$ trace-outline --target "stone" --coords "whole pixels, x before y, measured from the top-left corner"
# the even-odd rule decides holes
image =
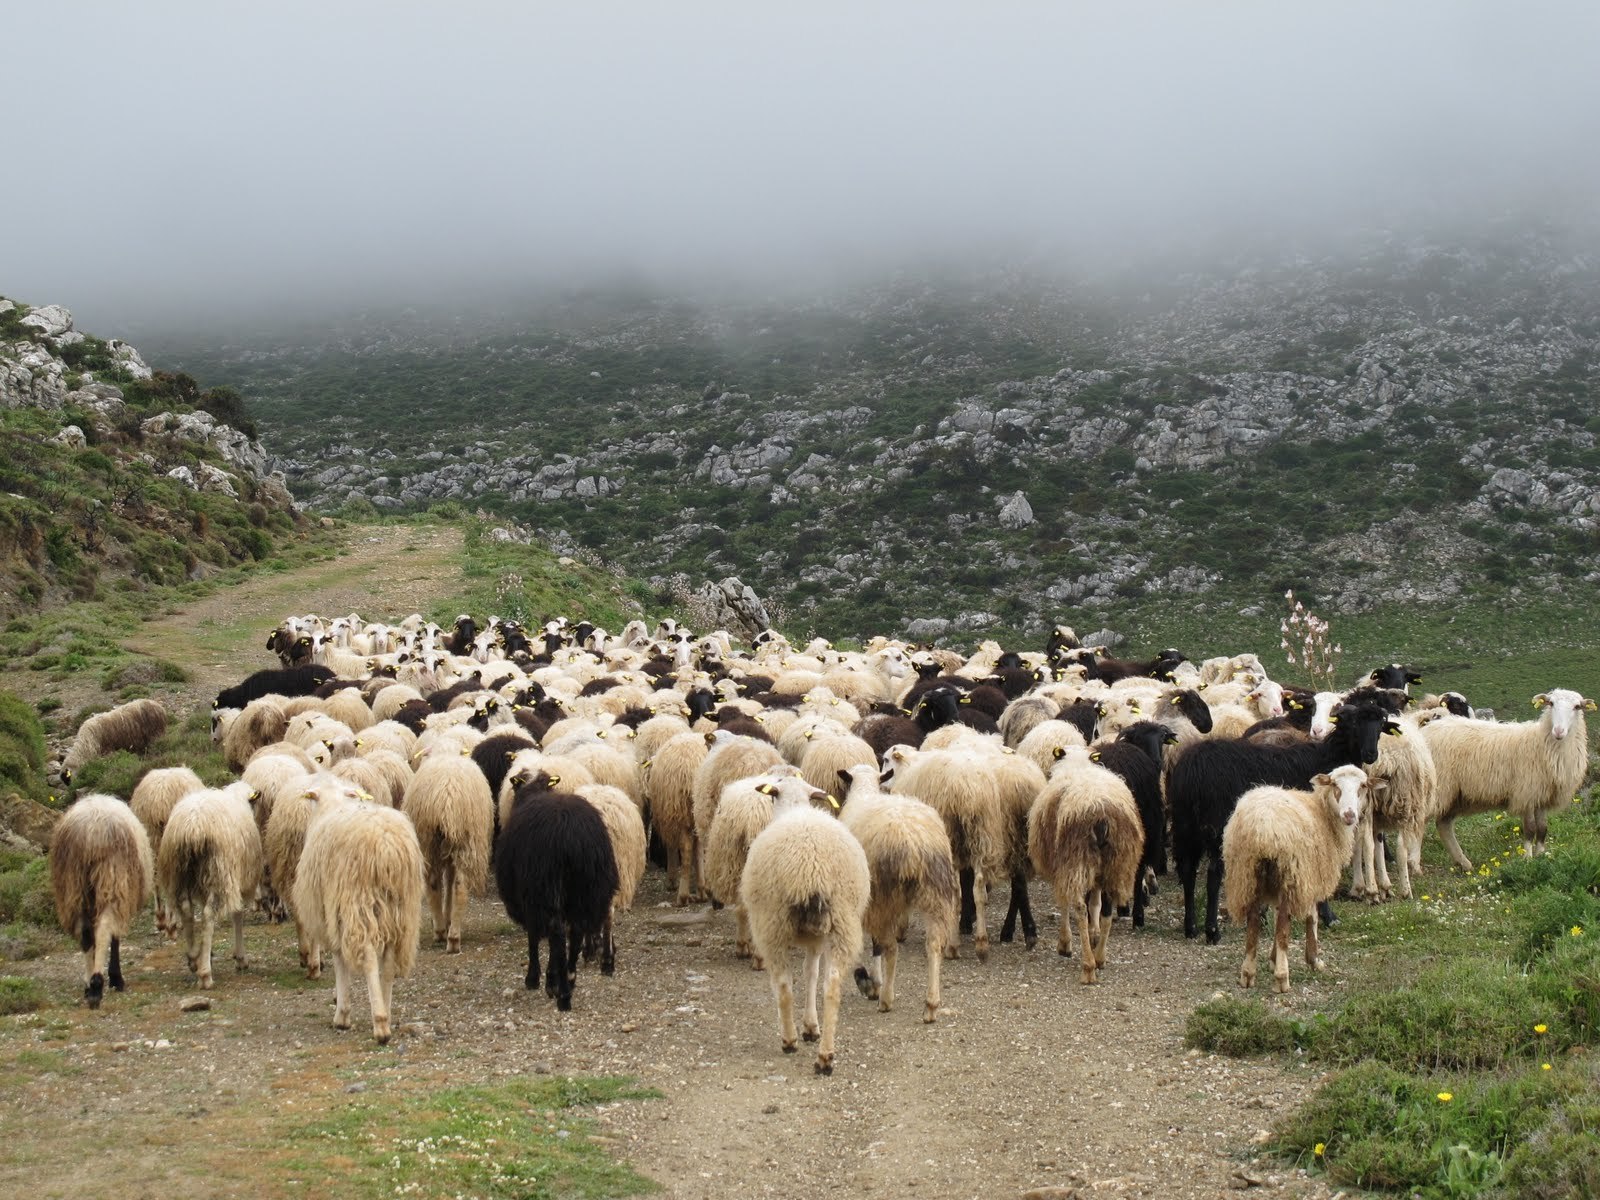
[[[192,471],[186,466],[178,466],[166,471],[167,476],[192,490],[199,491],[199,486]]]
[[[62,305],[52,304],[34,309],[19,322],[23,325],[38,329],[48,337],[56,337],[73,329],[73,320],[71,312]]]
[[[769,628],[771,623],[767,610],[752,588],[736,577],[728,577],[716,583],[707,582],[700,590],[700,596],[706,602],[716,624],[747,639]]]
[[[1015,530],[1023,528],[1034,523],[1035,519],[1033,510],[1024,492],[1019,490],[1001,503],[998,519],[1003,528]]]
[[[205,1011],[209,1011],[212,1006],[212,999],[207,996],[190,996],[181,1001],[179,1007],[180,1012],[188,1013]]]
[[[50,440],[67,447],[77,449],[81,449],[87,447],[87,439],[82,429],[74,424],[66,426]]]

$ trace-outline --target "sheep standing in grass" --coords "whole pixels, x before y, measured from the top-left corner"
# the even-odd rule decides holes
[[[84,954],[85,1003],[92,1009],[100,1005],[107,981],[114,991],[125,990],[120,961],[120,944],[152,889],[152,854],[146,830],[127,804],[110,795],[91,795],[74,802],[56,825],[49,848],[49,872],[57,916],[63,929],[77,940]]]
[[[148,837],[152,855],[158,855],[162,837],[174,806],[184,796],[203,789],[205,784],[191,768],[183,766],[150,770],[137,783],[130,797],[128,806],[141,823]],[[158,890],[155,895],[155,923],[158,930],[175,938],[177,930],[176,919],[165,897]]]
[[[798,797],[786,797],[773,820],[752,843],[740,882],[740,901],[749,913],[755,949],[766,963],[778,1007],[782,1050],[791,1054],[798,1048],[789,949],[798,945],[805,953],[803,1037],[808,1041],[819,1041],[815,1072],[832,1075],[835,1053],[835,1035],[843,975],[861,952],[862,921],[869,899],[871,874],[862,844],[834,817],[817,810]],[[816,994],[820,982],[824,993],[819,1027]],[[819,979],[826,961],[826,981]]]
[[[1544,853],[1549,811],[1566,804],[1576,792],[1588,768],[1586,713],[1596,710],[1595,702],[1567,689],[1554,689],[1533,698],[1533,706],[1543,711],[1535,721],[1504,723],[1457,717],[1441,718],[1422,727],[1434,760],[1438,780],[1436,825],[1441,840],[1462,870],[1474,869],[1455,839],[1454,824],[1458,817],[1504,807],[1521,822],[1525,853],[1532,856]]]
[[[414,828],[403,814],[393,809],[352,799],[346,784],[326,780],[310,791],[313,812],[292,894],[293,907],[315,945],[325,945],[332,950],[335,974],[335,1028],[350,1029],[350,982],[357,971],[366,979],[374,1038],[380,1045],[389,1042],[393,979],[409,975],[417,953],[424,863]]]
[[[140,753],[165,733],[167,726],[167,713],[158,702],[148,699],[138,699],[86,719],[79,728],[75,739],[62,764],[62,779],[68,784],[85,763],[119,750]]]
[[[1110,920],[1101,918],[1102,897],[1120,906],[1131,902],[1143,853],[1144,835],[1137,806],[1126,784],[1115,773],[1091,761],[1088,748],[1068,748],[1057,763],[1045,788],[1039,794],[1028,817],[1028,850],[1035,870],[1052,884],[1062,914],[1057,953],[1071,954],[1071,918],[1076,915],[1081,933],[1081,983],[1094,984],[1105,962]]]
[[[426,757],[405,790],[401,808],[414,826],[423,857],[427,895],[433,919],[435,941],[445,945],[447,954],[460,954],[461,923],[470,893],[481,891],[487,879],[495,813],[494,800],[483,772],[470,757],[443,749]]]
[[[1310,792],[1269,785],[1252,788],[1240,797],[1223,835],[1224,876],[1230,916],[1245,924],[1245,955],[1239,978],[1242,988],[1255,986],[1257,947],[1264,908],[1275,908],[1276,919],[1272,957],[1276,991],[1287,992],[1289,985],[1288,956],[1291,918],[1302,917],[1305,923],[1305,961],[1314,970],[1319,969],[1317,903],[1330,897],[1339,884],[1343,866],[1350,858],[1355,828],[1372,792],[1387,785],[1371,781],[1361,766],[1345,765],[1314,776]]]
[[[1406,899],[1412,898],[1411,870],[1421,871],[1421,843],[1427,820],[1437,810],[1437,773],[1431,752],[1415,720],[1403,717],[1397,719],[1403,736],[1381,738],[1378,760],[1366,767],[1368,778],[1383,787],[1374,787],[1355,833],[1351,864],[1350,896],[1377,902],[1389,898],[1391,887],[1382,849],[1381,834],[1394,831],[1399,842],[1396,863],[1399,896]]]
[[[252,811],[250,784],[239,782],[222,789],[207,789],[184,796],[174,807],[165,832],[157,865],[158,885],[172,903],[182,923],[188,965],[204,990],[213,987],[211,955],[215,921],[232,916],[234,960],[241,971],[247,962],[242,943],[244,912],[254,901],[262,876],[262,844]]]
[[[873,970],[856,969],[857,981],[869,998],[877,998],[880,1012],[892,1011],[899,939],[913,910],[922,914],[927,968],[924,1022],[933,1022],[941,1001],[940,976],[944,945],[953,935],[960,887],[947,833],[937,813],[916,797],[883,792],[876,767],[867,762],[840,772],[845,794],[840,820],[862,845],[871,873],[870,898],[862,920],[865,933],[872,939]]]

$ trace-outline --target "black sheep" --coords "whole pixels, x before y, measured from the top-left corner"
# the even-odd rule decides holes
[[[308,662],[314,650],[313,638],[308,634],[296,634],[278,627],[269,636],[266,643],[266,649],[275,653],[285,668],[304,664]]]
[[[1094,701],[1081,700],[1062,706],[1058,715],[1058,719],[1066,721],[1079,731],[1087,742],[1093,741],[1095,729],[1099,714],[1097,705]],[[1209,711],[1208,709],[1207,728],[1209,729]]]
[[[853,726],[852,733],[871,746],[880,764],[885,752],[894,745],[904,745],[919,749],[927,732],[920,724],[896,712],[886,714],[875,714],[864,718]]]
[[[1312,777],[1346,764],[1370,764],[1377,759],[1379,736],[1400,729],[1385,706],[1370,699],[1341,705],[1335,711],[1337,723],[1326,741],[1281,746],[1237,739],[1218,739],[1193,742],[1174,757],[1166,782],[1171,821],[1173,857],[1184,889],[1185,937],[1195,937],[1194,894],[1200,860],[1209,857],[1207,880],[1206,938],[1209,945],[1220,942],[1218,907],[1222,870],[1222,833],[1240,795],[1254,786],[1269,784],[1298,789],[1309,789]]]
[[[527,931],[529,962],[524,985],[531,990],[539,984],[538,941],[548,939],[549,957],[545,980],[545,993],[554,997],[559,1011],[572,1009],[573,977],[584,940],[601,935],[620,880],[611,841],[599,812],[580,796],[547,790],[549,779],[541,774],[518,790],[513,806],[494,849],[495,882],[508,915]]]
[[[1156,722],[1141,721],[1124,728],[1114,741],[1098,743],[1091,749],[1091,758],[1120,777],[1133,795],[1144,831],[1144,849],[1132,907],[1132,923],[1135,928],[1143,928],[1147,896],[1147,871],[1161,876],[1167,873],[1166,817],[1161,788],[1161,763],[1166,746],[1177,743],[1176,735],[1168,728]]]
[[[445,642],[446,649],[452,654],[460,656],[468,655],[472,651],[478,631],[473,618],[467,614],[461,614],[456,620],[453,633]]]
[[[252,701],[266,695],[297,696],[313,695],[324,684],[336,678],[336,672],[323,664],[305,664],[297,666],[257,671],[238,684],[218,692],[213,708],[242,709]]]
[[[1395,662],[1375,669],[1369,674],[1366,681],[1377,688],[1407,690],[1410,685],[1422,683],[1422,675],[1411,668]]]
[[[1067,653],[1067,661],[1085,667],[1087,679],[1102,681],[1109,684],[1125,678],[1146,677],[1165,680],[1170,678],[1172,673],[1179,664],[1189,659],[1176,649],[1164,649],[1150,660],[1124,660],[1112,658],[1100,651],[1086,650]]]

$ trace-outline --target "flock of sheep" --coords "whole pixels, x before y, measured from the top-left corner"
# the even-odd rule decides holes
[[[1058,952],[1079,955],[1083,983],[1099,980],[1115,909],[1143,925],[1145,897],[1171,858],[1184,887],[1185,934],[1195,937],[1199,865],[1207,863],[1206,937],[1219,941],[1219,896],[1247,932],[1240,985],[1253,987],[1263,912],[1276,911],[1271,961],[1277,990],[1287,990],[1290,918],[1305,919],[1305,961],[1317,967],[1318,911],[1351,869],[1350,895],[1380,900],[1392,894],[1381,834],[1395,834],[1398,895],[1409,898],[1427,820],[1466,870],[1452,827],[1459,815],[1506,807],[1520,819],[1528,853],[1542,853],[1548,812],[1571,798],[1588,768],[1585,716],[1596,704],[1562,688],[1534,697],[1540,717],[1524,724],[1480,720],[1457,694],[1412,701],[1413,671],[1381,666],[1345,693],[1313,693],[1272,682],[1253,654],[1191,662],[1172,650],[1144,662],[1112,659],[1059,626],[1042,653],[1008,653],[989,641],[970,656],[878,638],[856,653],[816,640],[798,649],[773,632],[738,651],[727,636],[634,622],[619,635],[557,619],[532,635],[514,623],[462,617],[447,631],[415,615],[391,627],[349,618],[291,617],[267,641],[283,662],[218,694],[212,730],[238,780],[214,790],[185,766],[146,771],[129,798],[83,796],[62,817],[50,848],[51,877],[60,922],[83,946],[86,1003],[123,987],[118,942],[152,894],[158,928],[182,939],[199,986],[210,987],[214,923],[232,918],[234,959],[243,967],[243,915],[255,904],[296,922],[303,967],[318,978],[325,949],[334,960],[337,1027],[349,1028],[351,979],[364,978],[376,1040],[388,1041],[393,981],[413,968],[425,893],[437,944],[458,953],[465,897],[484,888],[492,865],[500,901],[529,937],[527,983],[569,1009],[580,956],[615,970],[614,913],[631,905],[653,839],[680,905],[704,898],[736,908],[736,953],[768,969],[785,1053],[817,1041],[816,1071],[831,1074],[842,980],[848,975],[886,1012],[893,1006],[898,945],[919,915],[927,963],[923,1020],[933,1022],[940,1004],[940,964],[970,931],[979,961],[989,955],[988,893],[1003,880],[1011,893],[999,938],[1038,936],[1026,893],[1030,875],[1049,881],[1061,909]],[[115,748],[141,750],[166,728],[161,706],[144,699],[84,722],[63,773]],[[799,1027],[789,957],[804,950]]]

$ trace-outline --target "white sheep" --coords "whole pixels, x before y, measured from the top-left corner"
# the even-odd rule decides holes
[[[1421,843],[1427,820],[1437,812],[1437,773],[1427,741],[1420,735],[1418,721],[1404,716],[1397,718],[1401,736],[1380,737],[1378,759],[1364,768],[1374,784],[1380,781],[1386,786],[1374,788],[1356,831],[1351,862],[1350,895],[1380,901],[1390,895],[1390,882],[1378,838],[1387,831],[1397,834],[1396,870],[1401,898],[1412,898],[1411,871],[1421,872]]]
[[[629,795],[620,788],[601,782],[578,786],[572,789],[599,812],[611,842],[618,873],[618,885],[611,902],[611,908],[600,934],[601,974],[612,975],[615,969],[614,922],[616,913],[631,906],[646,867],[648,839],[640,809]],[[586,957],[594,957],[585,946]]]
[[[841,774],[848,784],[840,818],[864,849],[871,874],[870,898],[863,919],[864,932],[872,939],[873,964],[867,996],[878,999],[880,1012],[892,1010],[899,940],[914,910],[922,915],[927,969],[924,1022],[933,1022],[941,1002],[940,977],[944,946],[954,936],[959,896],[959,879],[944,823],[932,808],[913,796],[883,792],[877,767],[869,763],[856,764]]]
[[[1504,723],[1457,717],[1443,717],[1422,726],[1438,777],[1436,827],[1453,860],[1466,872],[1474,869],[1455,838],[1454,823],[1460,816],[1506,807],[1521,822],[1525,853],[1538,856],[1544,849],[1550,811],[1569,802],[1588,770],[1586,712],[1595,711],[1596,702],[1568,689],[1553,689],[1532,698],[1535,707],[1543,710],[1539,718],[1530,722]]]
[[[675,884],[675,903],[681,907],[701,897],[697,873],[699,860],[693,810],[694,777],[710,750],[704,735],[683,731],[660,745],[644,763],[643,788],[652,823],[666,850],[669,884]]]
[[[870,894],[870,869],[860,842],[836,819],[797,797],[785,797],[781,810],[753,842],[741,879],[739,899],[749,914],[755,949],[766,962],[778,1009],[782,1050],[791,1054],[798,1048],[789,949],[798,945],[805,953],[803,1037],[820,1042],[814,1067],[818,1074],[833,1074],[835,1035],[843,974],[860,954],[863,917]],[[820,982],[824,990],[819,1029],[816,992]],[[820,978],[823,961],[827,963],[825,983]]]
[[[771,820],[780,796],[789,795],[811,801],[822,794],[801,778],[797,767],[781,763],[758,775],[735,780],[724,788],[703,843],[703,881],[711,898],[724,904],[733,903],[735,919],[735,955],[740,958],[754,958],[753,967],[760,970],[764,962],[753,953],[747,910],[739,901],[739,888],[750,845]]]
[[[1311,792],[1266,785],[1247,790],[1239,799],[1223,833],[1224,884],[1228,910],[1233,919],[1245,925],[1245,955],[1238,980],[1243,988],[1255,986],[1257,947],[1264,908],[1271,906],[1276,914],[1272,961],[1277,992],[1288,991],[1290,922],[1295,916],[1305,919],[1305,961],[1314,970],[1319,969],[1317,903],[1332,896],[1350,855],[1355,829],[1373,792],[1387,786],[1383,781],[1373,782],[1361,766],[1346,765],[1313,777]]]
[[[78,942],[84,954],[84,1000],[91,1009],[99,1007],[107,981],[115,991],[125,990],[120,961],[120,944],[152,889],[152,850],[144,827],[128,806],[116,797],[96,794],[79,798],[56,823],[49,850],[49,873],[57,917],[63,929]]]
[[[417,953],[423,878],[423,856],[411,822],[396,810],[349,799],[341,784],[315,789],[314,810],[292,895],[295,913],[303,920],[314,943],[332,949],[335,974],[335,1028],[350,1029],[350,990],[353,973],[361,972],[367,984],[374,1039],[381,1045],[389,1042],[393,979],[409,975]]]
[[[159,702],[149,699],[137,699],[86,719],[79,728],[73,743],[62,763],[62,779],[68,784],[83,764],[118,750],[139,753],[164,734],[167,726],[167,714]]]
[[[1103,895],[1119,906],[1131,903],[1143,852],[1144,832],[1133,796],[1122,778],[1092,761],[1087,747],[1065,748],[1029,812],[1027,827],[1029,856],[1035,870],[1052,884],[1061,913],[1057,952],[1065,956],[1071,953],[1071,918],[1077,916],[1081,938],[1081,983],[1094,984],[1106,962],[1110,921],[1101,917]]]
[[[495,812],[494,800],[484,774],[470,757],[444,750],[427,755],[406,788],[401,807],[414,826],[424,862],[426,891],[433,919],[435,941],[445,945],[447,954],[460,953],[461,926],[469,894],[482,891],[487,880]]]
[[[692,808],[694,827],[700,854],[700,877],[705,878],[705,846],[723,788],[736,780],[762,774],[784,763],[784,758],[773,746],[750,737],[731,735],[724,731],[706,736],[711,739],[709,752],[696,771],[692,792]]]
[[[203,789],[206,785],[193,770],[185,766],[149,770],[137,783],[129,799],[128,807],[139,820],[147,835],[153,856],[158,854],[161,840],[173,808],[183,796]],[[155,896],[155,922],[157,930],[175,937],[177,928],[174,916],[164,896],[158,891]]]
[[[248,965],[243,946],[244,910],[253,902],[262,879],[262,841],[251,809],[251,786],[241,781],[222,789],[208,789],[189,794],[175,804],[163,838],[157,869],[159,887],[172,903],[182,923],[188,967],[204,990],[213,987],[211,955],[215,921],[232,916],[234,958],[239,971]]]

